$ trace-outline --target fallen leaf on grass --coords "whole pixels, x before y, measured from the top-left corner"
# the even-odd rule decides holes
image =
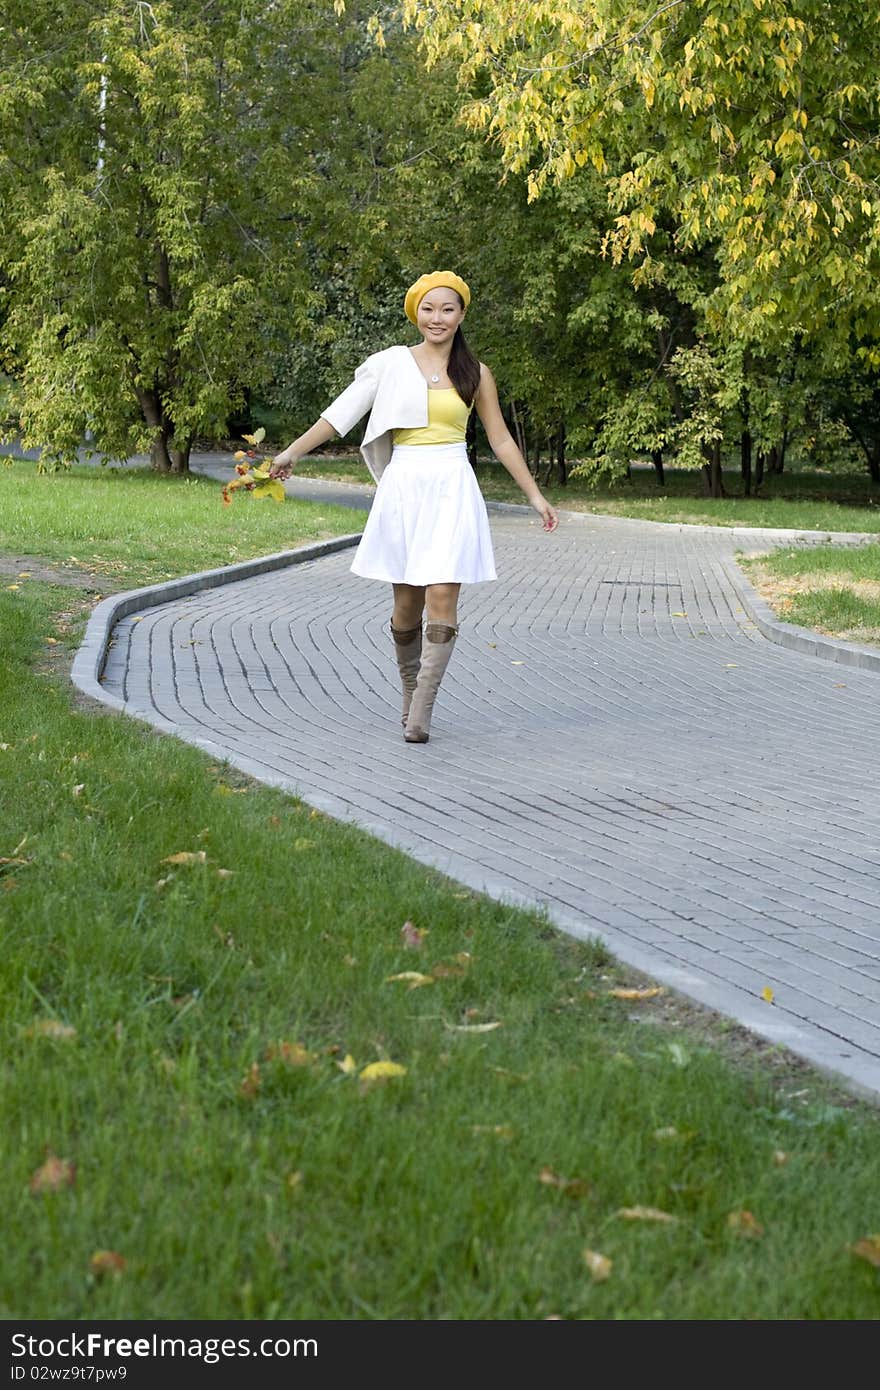
[[[538,1181],[544,1185],[553,1187],[563,1192],[569,1197],[578,1198],[589,1195],[591,1189],[589,1184],[586,1180],[579,1178],[567,1178],[554,1172],[550,1167],[545,1166],[538,1174]]]
[[[74,1027],[64,1024],[57,1020],[51,1019],[44,1019],[35,1022],[23,1030],[23,1036],[30,1038],[46,1037],[55,1040],[69,1041],[76,1038],[77,1031]]]
[[[303,1174],[301,1170],[296,1170],[290,1172],[287,1176],[286,1182],[289,1189],[294,1190],[301,1185],[303,1178]]]
[[[489,1032],[501,1027],[502,1023],[499,1020],[481,1024],[453,1025],[448,1023],[444,1020],[444,1026],[450,1031],[479,1034]]]
[[[671,1214],[659,1209],[648,1206],[637,1205],[633,1207],[625,1207],[618,1210],[616,1214],[619,1218],[630,1221],[644,1221],[671,1224],[676,1222],[677,1218]]]
[[[293,846],[294,850],[298,852],[303,852],[315,848],[316,842],[307,838],[301,838],[303,837],[295,839]]]
[[[611,1273],[613,1261],[599,1252],[588,1249],[583,1250],[583,1256],[589,1270],[593,1282],[603,1282],[608,1279]]]
[[[367,1065],[361,1070],[359,1078],[362,1082],[368,1084],[402,1076],[406,1074],[407,1068],[400,1064],[390,1061],[378,1061]]]
[[[99,1277],[110,1275],[117,1278],[123,1273],[127,1265],[126,1259],[120,1253],[110,1250],[98,1250],[91,1257],[89,1262],[92,1273]]]
[[[165,857],[159,862],[171,864],[183,864],[206,863],[207,859],[207,853],[203,850],[192,852],[178,852]]]
[[[664,987],[657,986],[642,988],[616,988],[606,991],[611,996],[622,1000],[637,1001],[654,998],[665,993]]]
[[[405,971],[386,977],[386,982],[407,982],[408,989],[411,990],[435,983],[434,976],[415,971]]]
[[[230,870],[226,868],[217,868],[216,873],[219,878],[225,879],[234,876],[235,871]]]
[[[405,948],[417,950],[421,949],[428,932],[426,928],[418,928],[410,921],[406,921],[401,928],[400,935]]]
[[[78,798],[82,793],[86,784],[82,783],[80,784],[76,784],[72,789],[72,794],[74,798]]]
[[[56,1191],[74,1184],[76,1173],[76,1165],[69,1160],[60,1158],[50,1151],[45,1161],[32,1175],[29,1183],[30,1191],[35,1194]]]
[[[336,1065],[343,1074],[348,1075],[354,1073],[357,1069],[357,1065],[354,1058],[351,1054],[346,1054],[345,1058],[341,1062],[337,1062]]]
[[[875,1233],[861,1238],[849,1247],[850,1252],[857,1257],[865,1260],[875,1267],[880,1269],[880,1234]]]
[[[789,1161],[790,1156],[787,1152],[777,1149],[775,1149],[772,1156],[774,1166],[780,1167],[786,1165]]]
[[[475,1124],[471,1126],[471,1134],[490,1134],[505,1140],[509,1140],[513,1138],[513,1129],[510,1125],[504,1124],[487,1125],[485,1124]]]
[[[247,1099],[251,1099],[255,1097],[259,1090],[261,1083],[261,1077],[259,1063],[253,1062],[241,1082],[239,1089],[241,1095]]]
[[[431,975],[433,979],[454,978],[463,978],[467,972],[465,967],[458,965],[452,965],[448,963],[440,962],[431,968]]]
[[[692,1130],[680,1130],[673,1126],[667,1126],[656,1129],[653,1133],[654,1139],[660,1142],[687,1142],[695,1137],[696,1132]]]
[[[281,1041],[267,1045],[264,1056],[268,1061],[277,1060],[290,1067],[300,1067],[310,1065],[316,1058],[316,1054],[308,1050],[299,1042]]]
[[[727,1219],[727,1227],[736,1234],[751,1238],[761,1238],[764,1234],[764,1228],[755,1218],[752,1212],[747,1210],[729,1212]]]

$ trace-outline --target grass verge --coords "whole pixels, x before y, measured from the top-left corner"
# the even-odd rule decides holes
[[[363,519],[346,508],[287,500],[283,507],[269,499],[236,498],[228,508],[221,503],[221,484],[197,475],[182,477],[158,476],[150,470],[114,469],[78,465],[61,474],[39,474],[32,462],[17,459],[11,467],[0,467],[0,552],[39,557],[74,571],[86,571],[106,578],[108,585],[135,587],[199,570],[222,566],[359,529]]]
[[[583,480],[572,478],[564,488],[550,483],[542,491],[557,508],[665,522],[847,532],[880,532],[880,492],[867,475],[836,475],[813,472],[776,474],[766,482],[763,497],[741,497],[739,475],[725,473],[725,483],[730,495],[720,500],[702,497],[700,478],[690,470],[666,469],[666,486],[658,488],[652,470],[634,469],[630,479],[614,485],[592,488]],[[307,458],[298,465],[297,472],[305,476],[355,483],[372,483],[366,468],[357,456]],[[523,503],[523,495],[498,463],[481,463],[475,472],[486,500]]]
[[[851,1246],[880,1228],[876,1186],[877,1113],[834,1088],[799,1062],[665,993],[619,999],[612,990],[642,985],[594,945],[570,941],[539,917],[471,894],[362,834],[132,721],[76,704],[57,664],[75,645],[90,600],[27,579],[0,594],[0,891],[4,1259],[0,1273],[0,1315],[9,1318],[684,1319],[868,1318],[877,1315],[878,1271]],[[406,1069],[375,1081],[365,1069],[378,1061]]]
[[[880,544],[870,543],[860,547],[823,546],[802,550],[780,550],[770,555],[740,557],[740,562],[754,585],[782,620],[842,639],[865,644],[880,644]]]

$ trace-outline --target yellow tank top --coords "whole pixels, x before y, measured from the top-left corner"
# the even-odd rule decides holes
[[[409,429],[398,429],[393,432],[393,444],[410,445],[447,444],[465,442],[469,409],[454,388],[428,389],[428,426]]]

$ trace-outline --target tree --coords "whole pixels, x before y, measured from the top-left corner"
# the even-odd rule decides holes
[[[602,174],[614,220],[606,242],[613,256],[636,262],[636,281],[661,277],[665,266],[653,264],[653,239],[663,215],[673,219],[677,249],[714,245],[719,271],[717,288],[706,310],[710,322],[755,342],[795,329],[802,333],[852,333],[870,366],[880,366],[876,332],[876,287],[880,256],[880,143],[877,138],[880,11],[860,0],[598,0],[402,0],[406,19],[419,31],[428,61],[455,61],[464,98],[461,114],[471,129],[483,131],[497,146],[505,169],[527,173],[533,199],[551,183],[577,178],[589,166]]]
[[[22,380],[25,442],[46,447],[47,458],[66,462],[89,431],[95,449],[117,458],[147,447],[158,469],[184,471],[197,433],[219,431],[245,390],[266,375],[274,346],[304,319],[311,293],[304,248],[318,181],[313,113],[323,106],[319,57],[337,20],[322,0],[212,0],[153,0],[110,0],[98,9],[84,0],[7,0],[0,30],[0,197],[4,206],[5,358]]]

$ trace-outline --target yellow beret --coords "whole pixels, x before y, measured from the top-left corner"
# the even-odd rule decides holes
[[[452,271],[435,271],[428,274],[423,275],[412,284],[405,295],[404,305],[406,316],[412,323],[417,324],[417,309],[421,300],[429,290],[440,287],[451,288],[459,294],[467,309],[471,296],[467,283]]]

